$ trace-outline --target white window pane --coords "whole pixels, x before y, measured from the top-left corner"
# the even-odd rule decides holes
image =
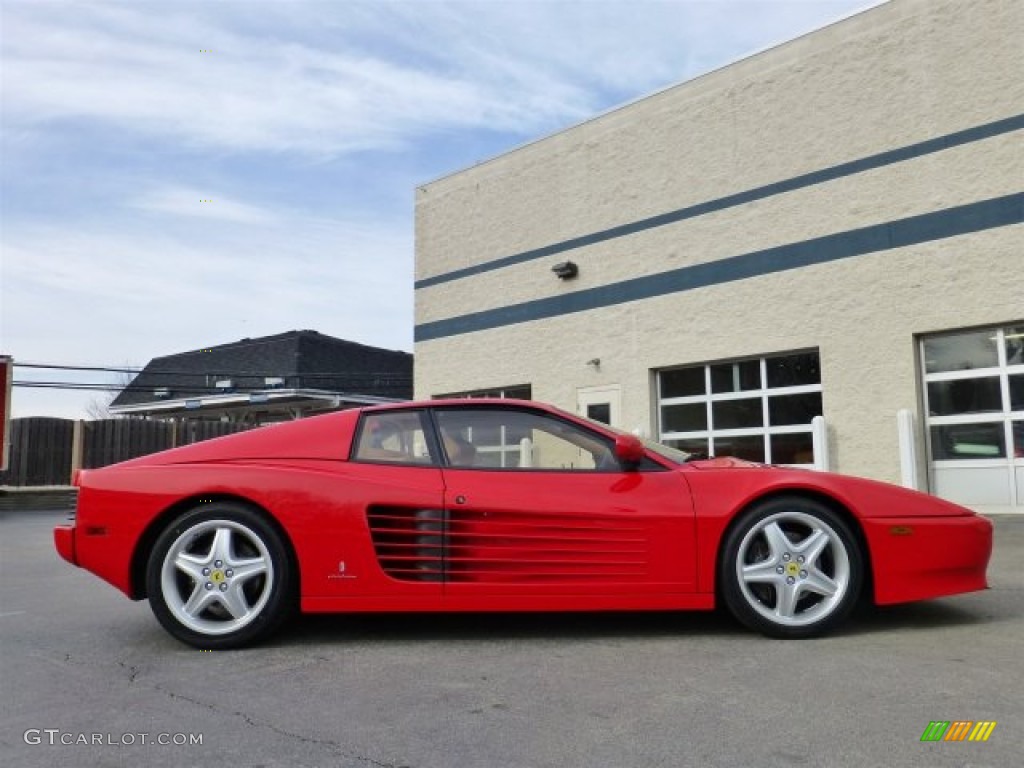
[[[999,376],[933,382],[927,383],[929,412],[933,416],[943,416],[976,413],[999,412],[1003,410],[1002,397]]]
[[[726,393],[761,389],[760,360],[749,360],[733,363],[725,363],[710,366],[712,393]]]
[[[714,440],[714,456],[729,456],[756,462],[765,462],[764,439],[763,435],[724,436],[716,436]]]
[[[820,392],[806,393],[807,394],[769,396],[769,417],[771,426],[779,426],[809,424],[815,416],[822,415],[822,396]]]
[[[988,460],[1006,457],[1005,432],[1004,421],[995,423],[931,426],[932,455],[934,460]]]
[[[1009,365],[1019,365],[1024,364],[1024,326],[1013,326],[1006,329],[1005,334],[1005,348],[1007,363]]]
[[[1008,379],[1011,410],[1015,411],[1024,410],[1024,374],[1011,375]]]
[[[665,445],[692,454],[707,456],[709,455],[708,438],[675,438],[662,441]]]
[[[772,464],[813,464],[814,460],[812,433],[806,433],[770,435],[771,459]]]
[[[761,397],[749,399],[719,401],[713,403],[712,421],[714,430],[741,429],[763,426],[763,401]]]
[[[821,383],[820,368],[820,361],[818,351],[770,357],[766,359],[767,387],[773,388],[817,384]]]
[[[707,429],[707,407],[705,403],[668,405],[661,408],[662,421],[661,428],[663,432],[690,432],[703,431]]]
[[[925,357],[925,369],[927,373],[970,370],[993,367],[998,365],[997,335],[994,329],[949,335],[925,340],[923,344]]]
[[[706,394],[705,373],[704,366],[662,371],[659,375],[661,387],[661,398],[668,398],[701,395]]]

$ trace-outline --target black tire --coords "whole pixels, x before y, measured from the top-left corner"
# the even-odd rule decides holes
[[[832,630],[845,619],[858,601],[865,579],[864,555],[856,537],[845,520],[833,510],[816,500],[798,496],[786,496],[761,502],[740,516],[724,539],[719,566],[720,591],[726,605],[735,618],[748,627],[771,637],[789,639],[818,636]]]
[[[169,633],[186,644],[205,650],[224,650],[250,644],[267,637],[285,621],[297,606],[297,573],[288,546],[276,528],[259,512],[241,504],[230,502],[213,502],[200,505],[176,518],[157,538],[147,564],[146,581],[150,604],[155,616]]]

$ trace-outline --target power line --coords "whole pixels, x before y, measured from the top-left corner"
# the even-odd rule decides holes
[[[133,393],[144,392],[149,393],[153,390],[151,386],[130,385],[122,386],[100,383],[13,380],[12,385],[16,387],[31,388]],[[227,390],[213,386],[187,385],[177,385],[172,388],[174,393],[178,395],[231,394],[247,393],[254,391],[275,391],[274,388],[257,388],[249,387]],[[404,387],[407,382],[392,380],[368,380],[352,380],[356,383],[349,382],[349,386],[356,388],[364,386],[368,388],[387,388]],[[300,381],[299,388],[303,388]],[[285,387],[291,389],[297,387]]]
[[[96,384],[72,382],[47,382],[25,381],[14,380],[11,385],[16,387],[77,390],[108,391],[122,391],[122,388],[112,385]]]
[[[42,369],[67,370],[92,371],[108,372],[131,373],[138,373],[143,372],[144,368],[128,367],[98,366],[81,366],[54,364],[30,363],[14,362],[15,367]]]
[[[94,366],[80,366],[32,363],[15,363],[14,367],[48,370],[88,371],[95,372],[145,374],[145,376],[231,377],[246,378],[272,377],[306,379],[351,379],[364,380],[368,378],[383,378],[411,382],[413,376],[399,372],[382,371],[346,372],[315,371],[307,372],[290,371],[286,372],[276,371],[244,371],[240,370],[230,371],[223,370],[219,371],[153,370],[118,367]]]

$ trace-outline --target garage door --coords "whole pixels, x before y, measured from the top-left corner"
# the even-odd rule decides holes
[[[937,495],[966,505],[1004,507],[1024,512],[1024,323],[994,328],[955,332],[924,338],[921,343],[922,364],[932,487]]]

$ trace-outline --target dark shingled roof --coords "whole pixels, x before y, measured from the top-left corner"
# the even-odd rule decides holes
[[[132,405],[170,399],[214,394],[225,391],[216,387],[218,381],[231,379],[233,392],[267,389],[266,377],[278,377],[284,380],[276,388],[324,390],[335,393],[368,395],[392,398],[412,398],[412,353],[382,349],[340,339],[309,330],[301,330],[253,339],[248,338],[214,347],[154,358],[112,402],[112,406]],[[158,397],[154,392],[165,387],[169,392]]]

